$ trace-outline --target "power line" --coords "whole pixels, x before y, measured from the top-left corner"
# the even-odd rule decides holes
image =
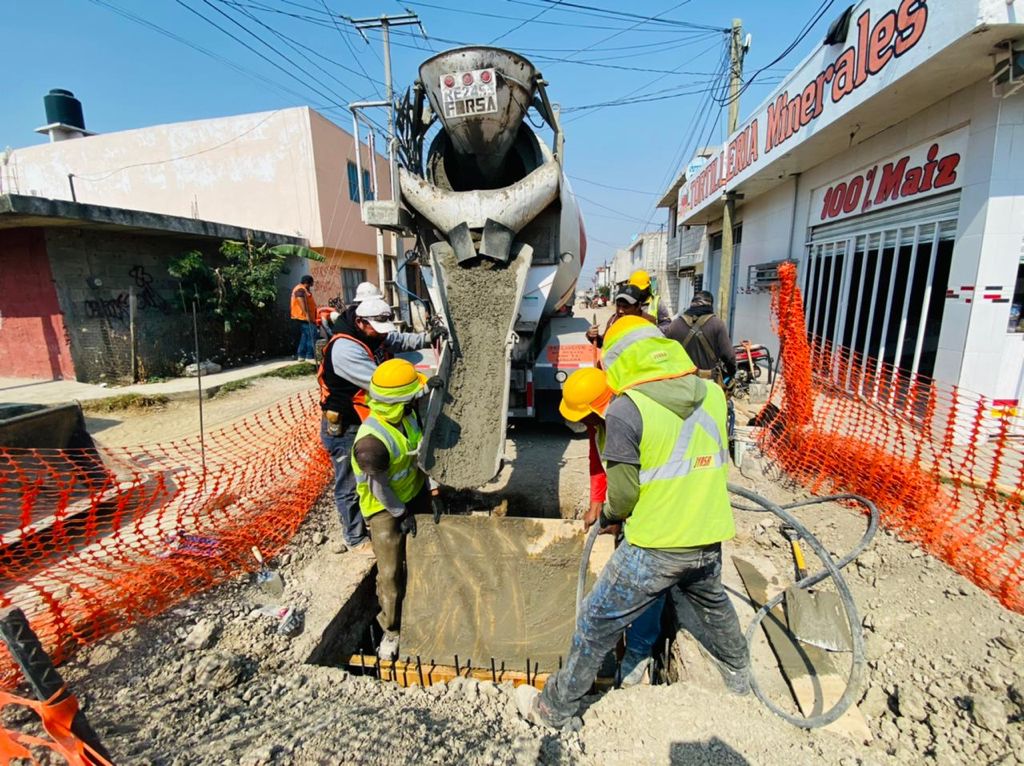
[[[333,59],[329,58],[289,36],[267,25],[257,17],[243,8],[238,7],[238,11],[274,35],[315,67],[340,85],[359,97],[359,93],[352,86],[336,77],[306,55],[300,48],[310,51],[315,55],[344,70],[356,75],[361,73]],[[221,3],[232,6],[241,6],[231,0],[219,0]]]
[[[639,21],[628,27],[618,31],[590,45],[569,54],[566,58],[571,58],[587,50],[589,50],[601,44],[617,37],[642,25],[646,21]],[[657,14],[655,18],[659,17],[680,7],[691,1],[689,0],[683,0],[662,13]]]
[[[559,0],[559,4],[565,7],[595,12],[581,15],[595,16],[599,18],[616,18],[625,20],[655,23],[716,32],[729,31],[722,28],[678,20],[659,18],[664,14],[659,14],[655,16],[643,16],[638,14],[575,3],[564,0]],[[525,2],[518,0],[518,4],[527,5],[536,5],[536,3]],[[543,0],[542,2],[551,3],[556,0]],[[691,0],[686,0],[687,4]]]
[[[362,72],[367,79],[374,84],[375,91],[379,96],[383,96],[382,92],[377,84],[370,76],[363,65],[351,43],[342,33],[341,29],[329,8],[324,0],[320,0],[326,12],[331,16],[332,23],[345,45],[348,49]]]
[[[308,96],[252,70],[242,67],[233,61],[209,50],[167,29],[104,0],[90,0],[90,1],[140,25],[144,26],[205,55],[256,81],[270,85],[282,92],[295,97],[304,102],[308,101]]]
[[[492,45],[532,22],[538,19],[550,10],[552,10],[552,6],[548,6],[543,8],[536,14],[528,19],[522,21],[491,40],[488,44]],[[556,5],[561,2],[561,0],[557,0]]]
[[[651,196],[660,196],[658,193],[610,185],[577,176],[567,174],[570,179],[577,181],[612,190],[613,190]]]
[[[661,75],[654,78],[639,88],[621,96],[618,99],[608,102],[607,106],[617,105],[618,102],[624,99],[636,98],[637,91],[641,91],[664,79],[668,75]],[[694,61],[713,49],[713,48],[720,43],[717,39],[715,43],[699,52],[692,58],[680,64],[676,69],[677,72],[682,70]],[[572,122],[590,114],[594,114],[601,109],[607,107],[599,105],[589,105],[585,113],[568,119],[567,122]],[[651,94],[646,94],[640,93],[641,96]]]
[[[524,17],[490,13],[483,11],[476,11],[426,2],[419,0],[410,0],[406,3],[414,8],[421,7],[469,15],[515,21],[524,21]],[[609,25],[587,24],[576,22],[560,22],[548,19],[537,23],[550,26],[593,29],[608,30]],[[653,33],[671,33],[679,30],[667,26],[662,29],[643,29],[638,31]],[[623,27],[622,31],[628,31],[629,27]]]
[[[768,64],[755,71],[753,75],[742,85],[734,97],[727,97],[725,105],[731,104],[734,100],[738,100],[742,94],[746,92],[763,72],[779,63],[793,52],[800,43],[807,37],[817,24],[834,4],[836,0],[825,0],[801,29],[796,38],[792,41]]]
[[[209,24],[213,26],[262,59],[287,75],[309,88],[328,101],[332,101],[331,97],[307,84],[300,78],[267,56],[250,45],[216,22],[190,6],[182,0],[174,0],[180,5]],[[338,94],[333,93],[341,101],[345,100]],[[216,10],[224,15],[219,9],[211,5]],[[208,0],[202,0],[209,6]]]

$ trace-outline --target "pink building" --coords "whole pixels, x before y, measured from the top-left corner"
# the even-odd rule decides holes
[[[318,283],[314,291],[320,303],[340,293],[350,293],[360,280],[378,281],[376,231],[362,223],[359,208],[355,142],[352,135],[307,106],[266,112],[170,124],[97,135],[61,132],[55,142],[17,149],[0,156],[0,194],[26,195],[195,219],[300,238],[327,258],[326,262],[307,264]],[[387,159],[376,156],[377,197],[391,197]],[[361,146],[364,189],[372,193],[374,175],[368,147]],[[388,236],[382,246],[386,253],[395,253],[395,244]],[[393,275],[392,258],[387,258],[385,279]]]

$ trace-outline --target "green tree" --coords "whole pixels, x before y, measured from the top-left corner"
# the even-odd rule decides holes
[[[610,298],[610,287],[607,285],[603,285],[597,288],[597,292],[599,296],[606,300]]]
[[[296,245],[280,245],[271,247],[265,244],[254,244],[251,240],[244,242],[225,240],[220,247],[221,262],[212,265],[201,252],[193,250],[172,261],[168,268],[169,273],[179,280],[183,303],[187,307],[195,298],[203,311],[212,313],[223,321],[225,333],[236,331],[252,331],[272,315],[277,295],[277,279],[283,273],[287,273],[286,263],[288,256],[299,256],[321,261],[323,257],[308,248]]]

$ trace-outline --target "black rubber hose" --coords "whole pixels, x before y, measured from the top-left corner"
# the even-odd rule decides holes
[[[820,715],[805,717],[791,715],[774,704],[761,690],[751,665],[750,680],[752,689],[757,697],[769,710],[793,725],[805,729],[819,728],[835,721],[854,703],[859,692],[865,664],[864,639],[859,616],[848,585],[840,572],[841,567],[851,562],[866,546],[874,535],[878,524],[878,511],[871,502],[858,496],[841,495],[812,499],[791,504],[787,508],[801,507],[841,499],[853,499],[864,504],[870,511],[869,529],[853,551],[837,563],[816,537],[783,507],[745,488],[729,483],[729,491],[760,506],[796,529],[823,563],[825,568],[794,583],[798,587],[805,589],[829,577],[833,579],[849,623],[852,642],[852,661],[844,692],[832,708]],[[764,604],[755,615],[747,629],[746,638],[749,647],[759,625],[772,609],[783,601],[786,592],[781,592]]]
[[[727,490],[754,503],[759,507],[733,505],[734,509],[755,512],[770,512],[797,530],[824,564],[824,568],[798,581],[795,586],[806,589],[830,577],[834,580],[849,623],[852,642],[852,660],[845,690],[834,706],[821,715],[806,717],[794,716],[781,709],[769,700],[759,686],[751,665],[750,678],[752,690],[757,697],[769,710],[793,725],[805,729],[817,728],[833,722],[843,715],[854,702],[859,691],[865,663],[864,640],[859,617],[849,587],[840,571],[864,551],[876,534],[879,524],[879,512],[872,502],[860,495],[842,494],[812,498],[781,506],[743,487],[730,483]],[[869,514],[868,528],[853,550],[836,562],[816,537],[787,511],[796,508],[843,500],[855,501],[865,506]],[[590,555],[599,530],[597,523],[590,530],[582,554],[577,585],[576,614],[578,619],[581,609]],[[749,646],[758,627],[770,610],[782,602],[785,596],[783,591],[771,599],[758,610],[748,628],[745,638]]]

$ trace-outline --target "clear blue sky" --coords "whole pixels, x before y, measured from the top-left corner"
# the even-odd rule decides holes
[[[771,90],[778,79],[821,41],[828,24],[845,5],[815,0],[702,0],[619,3],[606,0],[563,0],[560,8],[554,0],[362,0],[43,0],[6,3],[3,19],[6,72],[0,120],[0,147],[19,147],[47,140],[31,131],[45,122],[41,97],[52,87],[71,89],[83,102],[87,128],[99,132],[308,104],[350,129],[347,101],[375,95],[376,82],[383,79],[379,36],[371,33],[369,46],[340,18],[337,27],[328,12],[361,17],[417,11],[430,39],[424,40],[406,28],[393,34],[395,84],[403,90],[415,79],[419,62],[433,52],[462,43],[492,43],[524,53],[544,72],[552,99],[563,106],[567,170],[583,207],[590,243],[586,274],[643,230],[655,230],[666,221],[666,212],[653,207],[699,142],[720,143],[726,118],[705,91],[720,79],[725,37],[721,32],[738,16],[754,40],[744,66],[747,76],[773,62],[799,35],[803,26],[824,6],[828,10],[790,54],[758,77],[744,95],[740,112],[747,115]],[[267,61],[189,10],[189,6],[265,55]],[[117,12],[128,13],[179,37],[175,40]],[[592,105],[632,98],[637,102],[596,108]],[[264,41],[289,58],[288,62],[264,45]],[[222,13],[256,34],[255,38]]]

